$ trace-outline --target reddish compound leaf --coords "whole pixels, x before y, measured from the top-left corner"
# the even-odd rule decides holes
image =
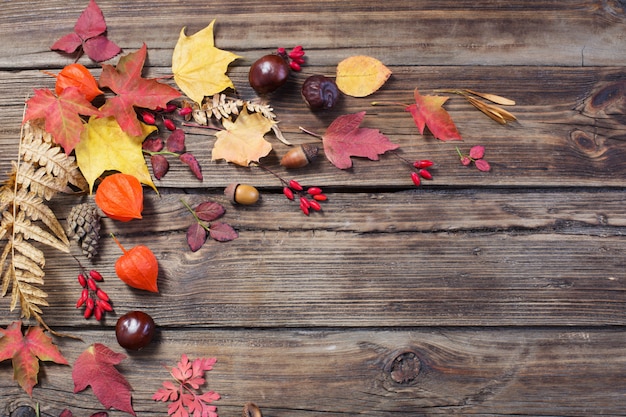
[[[168,102],[180,96],[179,92],[175,89],[154,79],[146,79],[141,76],[147,53],[147,48],[144,43],[142,48],[136,52],[123,56],[119,61],[116,67],[107,64],[103,64],[103,70],[99,80],[100,86],[109,88],[118,95],[108,99],[101,109],[102,113],[106,116],[114,116],[124,132],[132,136],[140,136],[143,131],[134,107],[140,107],[154,110],[158,108],[165,108]]]
[[[136,415],[131,403],[132,400],[131,393],[132,388],[126,379],[114,366],[120,363],[126,358],[126,355],[114,352],[106,346],[99,343],[95,343],[85,350],[77,359],[73,367],[72,376],[74,383],[74,393],[82,391],[89,386],[91,386],[95,396],[105,408],[115,408],[118,410],[126,412],[132,415]]]
[[[94,0],[91,0],[89,4],[79,17],[74,27],[74,32],[66,35],[55,42],[51,47],[52,50],[59,50],[68,53],[73,53],[82,46],[85,53],[93,60],[98,62],[107,60],[115,56],[121,52],[120,48],[106,37],[105,33],[107,29],[106,23],[102,12]]]
[[[199,219],[210,222],[215,220],[222,216],[225,212],[225,208],[220,204],[216,202],[211,201],[207,201],[200,204],[194,210]]]
[[[58,349],[52,342],[49,336],[45,335],[43,331],[40,327],[30,327],[23,336],[21,328],[22,323],[19,321],[11,324],[5,329],[0,329],[0,333],[4,335],[0,340],[0,361],[12,359],[14,378],[23,389],[27,393],[32,396],[32,390],[38,381],[37,377],[39,372],[39,361],[51,361],[60,364],[69,364]]]
[[[423,136],[425,127],[427,127],[434,137],[442,141],[457,140],[462,140],[461,136],[456,127],[450,115],[442,106],[448,99],[448,97],[440,96],[430,96],[432,95],[421,96],[416,88],[414,94],[416,103],[411,105],[407,106],[405,110],[410,112],[419,131]]]
[[[45,130],[52,135],[56,143],[62,146],[66,154],[70,154],[76,145],[80,142],[81,134],[84,128],[84,123],[79,115],[91,115],[100,116],[101,112],[89,102],[77,87],[66,87],[57,98],[49,89],[35,89],[35,95],[27,101],[27,109],[25,114],[24,121],[40,118],[45,118]]]
[[[211,238],[217,241],[222,242],[226,242],[234,240],[238,237],[238,233],[229,225],[225,223],[219,222],[215,222],[211,224],[209,232]]]
[[[324,152],[328,160],[339,169],[346,169],[352,166],[351,156],[362,157],[366,157],[372,160],[379,160],[379,155],[391,150],[396,149],[400,146],[393,143],[378,130],[374,129],[359,127],[364,118],[366,111],[340,116],[331,123],[323,136],[323,140]]]
[[[195,252],[201,248],[206,241],[207,237],[207,232],[205,228],[201,224],[197,223],[193,223],[188,229],[186,234],[187,242],[191,251]]]

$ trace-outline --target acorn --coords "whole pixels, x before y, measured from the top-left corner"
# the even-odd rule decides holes
[[[312,162],[318,155],[319,149],[317,145],[309,143],[305,143],[294,148],[288,151],[283,157],[280,162],[281,165],[289,169],[294,168],[300,168],[305,166]]]
[[[243,408],[242,417],[262,417],[262,414],[260,409],[256,404],[251,402],[247,402],[244,406]]]
[[[255,204],[259,199],[259,191],[253,186],[247,184],[231,183],[225,189],[224,194],[229,200],[232,204],[251,205]]]

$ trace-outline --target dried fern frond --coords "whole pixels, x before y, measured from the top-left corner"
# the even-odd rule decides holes
[[[274,133],[279,140],[287,145],[292,145],[284,136],[278,126],[278,122],[271,106],[267,104],[261,104],[250,101],[228,97],[224,93],[220,93],[208,98],[206,98],[201,107],[195,106],[192,115],[195,122],[201,125],[208,125],[211,119],[215,119],[219,121],[225,118],[229,119],[237,115],[245,107],[249,113],[259,113],[264,117],[273,122],[272,129]]]
[[[70,184],[82,190],[87,190],[86,181],[80,172],[74,158],[66,155],[39,123],[28,122],[23,125],[17,161],[13,161],[12,170],[7,181],[0,188],[0,240],[7,241],[0,256],[0,274],[2,278],[1,295],[5,296],[11,289],[11,311],[20,306],[22,318],[35,318],[46,329],[51,330],[42,319],[42,308],[48,305],[47,299],[48,294],[41,288],[44,284],[44,274],[45,259],[44,252],[28,241],[32,241],[69,253],[69,240],[62,226],[52,211],[45,203],[58,193],[72,191]]]

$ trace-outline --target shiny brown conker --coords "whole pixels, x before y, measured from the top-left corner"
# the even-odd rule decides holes
[[[336,104],[340,97],[340,93],[334,80],[322,75],[312,75],[305,80],[302,86],[301,93],[303,98],[311,109],[330,109]]]
[[[148,345],[153,339],[156,329],[155,323],[151,316],[141,311],[130,311],[119,318],[116,324],[116,338],[121,347],[130,350],[138,350]]]
[[[290,72],[290,68],[288,62],[281,56],[274,54],[270,54],[260,58],[251,65],[249,72],[249,83],[256,92],[260,94],[266,94],[274,91],[286,83]]]

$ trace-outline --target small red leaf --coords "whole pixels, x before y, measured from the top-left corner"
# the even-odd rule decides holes
[[[193,223],[188,229],[186,234],[187,242],[191,251],[195,252],[203,246],[206,241],[207,237],[207,230],[198,223]]]
[[[95,343],[85,350],[77,359],[73,367],[72,376],[74,383],[74,393],[82,391],[91,385],[94,394],[105,408],[114,408],[132,415],[136,415],[131,403],[131,392],[132,388],[126,379],[114,366],[120,363],[126,358],[126,355],[114,352],[106,346],[99,343]]]
[[[184,163],[189,166],[192,172],[198,180],[203,180],[203,177],[200,165],[196,159],[191,153],[187,152],[180,155],[179,159]]]
[[[97,5],[94,0],[90,0],[89,4],[79,17],[75,24],[74,32],[84,40],[100,35],[105,32],[107,28],[102,11]]]
[[[161,151],[164,147],[164,144],[162,139],[158,137],[152,137],[154,138],[149,138],[145,140],[142,144],[142,149],[143,149],[150,152],[157,152]]]
[[[159,180],[168,172],[169,168],[169,163],[163,155],[158,154],[150,156],[150,161],[155,178]]]
[[[211,224],[209,233],[211,238],[217,241],[223,242],[232,241],[238,237],[238,233],[229,225],[225,223],[219,222],[215,222]]]
[[[65,35],[54,43],[51,47],[52,50],[57,50],[68,53],[72,53],[76,51],[82,44],[82,40],[75,32]]]
[[[490,170],[491,168],[489,163],[483,159],[479,159],[474,161],[476,166],[478,170],[485,172],[491,171]]]
[[[121,49],[118,45],[111,41],[104,35],[101,35],[96,37],[89,39],[83,43],[83,48],[86,54],[93,60],[97,62],[107,61],[120,53]]]
[[[470,149],[469,156],[470,158],[475,159],[479,159],[483,158],[485,153],[485,149],[483,146],[477,145],[478,146],[474,146]]]
[[[185,132],[181,129],[176,129],[170,134],[166,140],[166,147],[168,151],[175,153],[180,153],[184,152],[185,148]]]
[[[379,160],[379,155],[391,150],[396,149],[400,146],[393,143],[384,135],[379,130],[359,127],[365,116],[365,111],[362,112],[340,116],[331,123],[323,136],[323,140],[324,152],[328,160],[339,169],[346,169],[352,166],[351,156],[366,157],[372,160]]]
[[[223,206],[216,202],[208,201],[200,204],[195,208],[195,212],[199,219],[210,222],[215,220],[222,216],[226,212]]]

